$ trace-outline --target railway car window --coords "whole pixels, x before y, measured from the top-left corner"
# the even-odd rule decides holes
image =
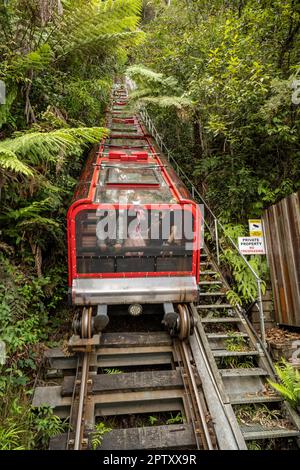
[[[192,272],[193,240],[193,218],[190,211],[174,210],[148,210],[141,207],[129,210],[83,211],[76,215],[76,246],[77,270],[78,274],[107,273],[152,272]]]
[[[128,115],[125,111],[125,114],[123,109],[123,112],[121,112],[113,113],[113,119],[132,119],[132,115]]]
[[[117,203],[121,201],[125,203],[132,204],[145,204],[150,203],[154,204],[159,203],[175,203],[176,199],[172,195],[168,188],[161,188],[157,190],[153,189],[140,189],[136,190],[128,189],[108,189],[105,187],[98,187],[96,194],[95,201],[97,203]]]
[[[138,131],[138,130],[137,126],[127,125],[129,126],[127,126],[123,124],[113,124],[111,128],[113,132],[120,133],[137,133]]]
[[[132,136],[139,136],[139,133],[137,129],[120,129],[112,128],[111,130],[113,133],[113,135],[117,135],[121,133],[124,134],[126,134]]]
[[[94,201],[96,203],[115,203],[142,204],[153,203],[151,204],[162,203],[176,203],[176,200],[173,196],[169,188],[163,178],[160,171],[147,168],[141,166],[140,168],[132,167],[132,164],[112,164],[108,167],[103,167],[100,174]],[[120,185],[123,184],[143,185],[150,186],[147,188],[125,188],[119,187],[113,189],[110,185],[116,184]]]
[[[106,184],[148,184],[152,185],[155,184],[159,184],[159,180],[155,172],[151,169],[123,167],[117,167],[113,168],[109,168],[106,174]]]
[[[137,148],[148,146],[148,143],[146,139],[131,139],[133,138],[128,139],[124,138],[112,138],[107,141],[107,145],[114,147],[125,147],[127,146]]]

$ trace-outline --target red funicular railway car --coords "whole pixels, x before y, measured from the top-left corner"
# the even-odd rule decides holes
[[[163,304],[166,315],[174,321],[177,305],[196,301],[198,294],[200,251],[200,212],[196,203],[191,199],[188,191],[167,160],[158,154],[154,144],[137,118],[126,111],[126,90],[119,86],[114,92],[112,108],[107,124],[111,131],[110,137],[102,141],[99,151],[91,153],[75,193],[74,201],[68,213],[69,290],[73,305],[98,306],[97,316],[99,330],[106,326],[108,305],[127,304],[132,315],[141,313],[144,304]]]

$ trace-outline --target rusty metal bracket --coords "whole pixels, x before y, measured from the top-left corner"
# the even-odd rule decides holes
[[[87,339],[83,338],[85,339],[79,338],[81,337],[77,335],[73,335],[70,339],[68,345],[68,350],[71,352],[91,352],[95,349],[100,346],[100,342],[101,334],[98,334],[93,336],[94,337]]]

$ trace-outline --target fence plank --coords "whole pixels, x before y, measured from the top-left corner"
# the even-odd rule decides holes
[[[300,326],[300,191],[287,197],[275,205],[272,206],[264,212],[263,217],[267,248],[267,255],[271,273],[271,279],[273,288],[275,309],[275,318],[278,323],[294,326]]]

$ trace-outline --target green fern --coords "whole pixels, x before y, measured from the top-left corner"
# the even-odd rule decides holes
[[[20,444],[21,436],[27,433],[26,429],[19,428],[17,424],[11,423],[4,427],[0,426],[0,450],[27,450]]]
[[[38,132],[29,132],[11,139],[6,139],[0,143],[0,151],[11,151],[17,156],[24,157],[26,161],[36,165],[47,160],[52,160],[56,158],[59,151],[64,150],[64,151],[69,150],[74,146],[80,146],[89,143],[96,143],[105,135],[107,135],[107,130],[102,128],[71,128],[69,129],[61,129],[46,133]]]
[[[143,35],[143,32],[137,30],[140,19],[142,4],[142,0],[107,0],[100,2],[76,2],[75,6],[73,1],[66,2],[64,17],[64,23],[60,29],[51,39],[54,40],[59,59],[74,52],[77,54],[83,54],[87,49],[90,53],[117,43],[128,42],[135,44],[135,38]],[[57,47],[59,43],[59,50]]]
[[[147,83],[152,85],[151,90],[155,83],[156,84],[172,89],[178,87],[178,80],[174,77],[166,77],[161,73],[156,72],[142,65],[135,65],[128,67],[127,72],[128,76],[135,80],[139,84],[145,85]]]
[[[235,281],[236,289],[235,296],[231,293],[227,294],[232,297],[233,302],[238,301],[238,297],[240,299],[239,304],[243,301],[248,302],[257,298],[257,283],[254,276],[237,251],[231,248],[223,248],[223,252],[220,257],[223,262],[229,266]],[[260,264],[262,261],[253,259],[252,258],[260,258],[258,257],[253,257],[248,261],[256,273],[261,274]],[[265,281],[261,285],[263,295],[265,293],[266,287]],[[221,244],[223,241],[225,246],[227,241],[221,240]]]
[[[225,342],[226,348],[226,350],[231,351],[246,351],[247,349],[247,342],[238,332],[234,332],[232,333],[228,333],[228,337]]]
[[[0,241],[0,252],[1,250],[5,253],[11,255],[15,252],[14,251],[13,247],[12,247],[6,243],[2,241]]]
[[[268,381],[271,386],[277,391],[295,408],[300,405],[300,374],[298,370],[284,360],[282,360],[280,364],[275,365],[276,372],[281,382],[280,384],[269,379]]]
[[[56,162],[59,155],[61,159],[61,152],[65,153],[73,148],[76,148],[99,142],[101,138],[107,135],[108,131],[103,128],[71,128],[67,129],[61,129],[50,132],[29,132],[0,142],[0,168],[3,171],[12,171],[29,177],[34,175],[34,171],[30,165],[38,165],[48,161]]]
[[[169,418],[166,422],[167,425],[178,424],[182,424],[183,422],[183,418],[181,412],[180,412],[175,415],[174,417],[172,413],[171,414],[171,418]]]
[[[52,230],[50,229],[55,229],[59,232],[58,235],[62,235],[63,233],[60,228],[60,227],[59,223],[52,219],[36,215],[35,217],[22,221],[18,224],[18,227],[28,230],[30,227],[34,232],[38,226],[38,228],[44,227],[48,232]]]
[[[191,100],[184,96],[183,90],[179,87],[177,79],[172,76],[165,76],[161,73],[158,73],[142,65],[135,65],[127,68],[127,75],[135,81],[137,85],[137,90],[133,91],[130,96],[131,103],[145,104],[143,105],[152,104],[164,108],[174,107],[175,109],[180,110],[192,108],[193,104]]]
[[[104,368],[105,373],[109,375],[115,375],[122,374],[122,371],[120,369],[114,368],[106,368],[105,370]]]
[[[148,418],[148,419],[150,426],[154,426],[157,425],[158,420],[159,419],[155,416],[150,415]]]
[[[162,108],[168,108],[173,107],[179,110],[190,107],[192,102],[188,99],[184,97],[171,96],[151,97],[148,96],[138,100],[142,103],[147,104],[153,104],[158,106]]]
[[[0,144],[0,169],[5,172],[6,171],[11,171],[18,174],[21,174],[27,177],[35,175],[32,169],[27,165],[21,161],[13,151],[3,148],[1,148],[1,142]]]
[[[112,431],[112,428],[108,427],[105,423],[101,422],[96,425],[95,430],[95,431],[91,433],[91,445],[93,450],[97,450],[97,448],[101,446],[103,439],[104,435]]]
[[[53,54],[49,44],[43,44],[35,50],[31,51],[27,55],[18,56],[12,65],[12,71],[20,72],[24,73],[29,70],[40,71],[44,70],[49,64],[52,58]]]
[[[237,307],[237,306],[242,304],[242,301],[238,294],[234,291],[230,289],[226,293],[226,297],[229,302],[233,307]]]
[[[260,442],[256,441],[249,441],[247,444],[248,450],[257,451],[258,451],[262,450],[262,446]]]

